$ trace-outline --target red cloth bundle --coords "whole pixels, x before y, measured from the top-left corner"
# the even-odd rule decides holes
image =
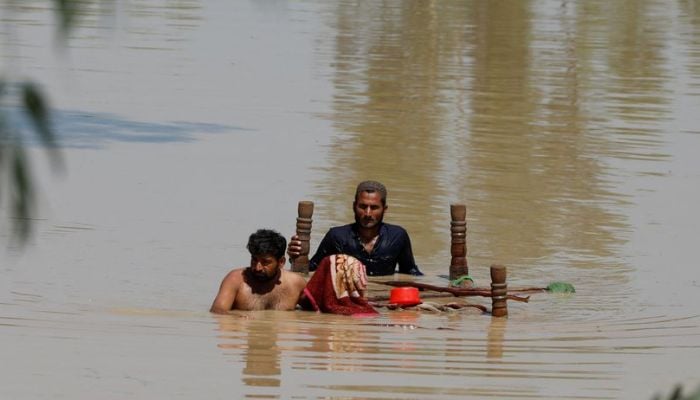
[[[299,302],[300,306],[306,310],[345,315],[378,314],[376,310],[369,304],[364,296],[366,292],[367,283],[365,267],[360,261],[350,256],[340,254],[325,257],[319,264],[316,271],[308,282],[304,290],[304,294]]]

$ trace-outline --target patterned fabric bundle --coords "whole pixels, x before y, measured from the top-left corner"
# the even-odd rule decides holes
[[[303,296],[299,303],[303,309],[335,314],[350,315],[370,314],[374,316],[378,312],[368,303],[365,297],[367,286],[367,280],[365,266],[354,257],[343,254],[326,256],[319,264],[316,271],[305,287]]]

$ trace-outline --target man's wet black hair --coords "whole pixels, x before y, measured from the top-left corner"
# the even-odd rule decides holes
[[[387,192],[386,188],[382,183],[375,181],[367,180],[369,181],[364,181],[359,184],[356,189],[355,200],[356,202],[360,193],[363,192],[373,193],[376,192],[380,194],[381,200],[383,205],[386,205]]]
[[[273,255],[277,260],[283,257],[285,253],[287,243],[285,238],[276,231],[268,229],[260,229],[250,235],[248,243],[246,247],[252,256],[269,255]]]

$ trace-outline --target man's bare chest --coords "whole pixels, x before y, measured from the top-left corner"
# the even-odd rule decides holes
[[[289,303],[290,293],[287,287],[281,286],[276,286],[271,290],[264,292],[257,292],[247,285],[246,285],[238,291],[235,301],[235,308],[247,310],[264,310],[289,309],[290,307]]]

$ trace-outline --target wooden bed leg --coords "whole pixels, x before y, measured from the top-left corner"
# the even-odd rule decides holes
[[[449,279],[454,280],[466,275],[468,275],[468,268],[466,256],[467,249],[466,246],[466,206],[462,204],[450,204],[451,224],[451,263],[449,269]]]
[[[507,294],[506,271],[506,267],[502,265],[492,265],[490,268],[490,272],[492,283],[491,282],[492,302],[492,317],[505,317],[508,315],[507,304]]]
[[[300,201],[298,204],[298,216],[296,222],[296,234],[301,242],[301,248],[300,255],[293,260],[291,271],[300,273],[304,275],[308,275],[309,269],[309,260],[308,256],[310,248],[309,244],[312,225],[312,218],[314,206],[314,203],[310,201]]]

